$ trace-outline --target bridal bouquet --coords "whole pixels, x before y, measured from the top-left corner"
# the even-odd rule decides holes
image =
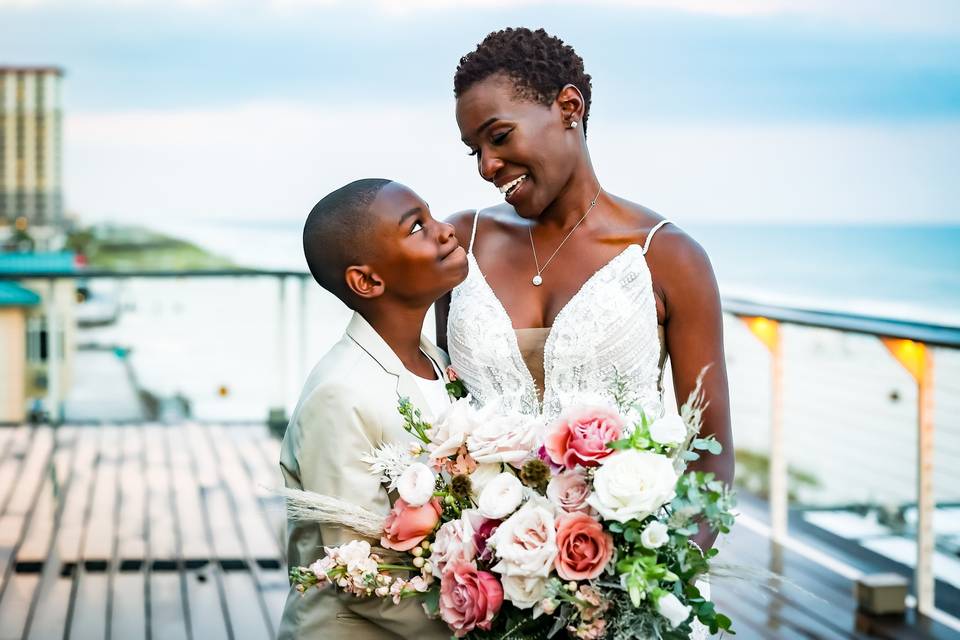
[[[719,454],[721,445],[712,438],[698,438],[703,401],[700,383],[678,415],[651,420],[625,397],[624,385],[617,384],[613,402],[586,398],[553,420],[471,405],[469,398],[459,399],[432,425],[404,399],[399,405],[408,431],[418,439],[408,448],[389,443],[368,454],[371,470],[400,495],[386,519],[316,494],[287,491],[288,507],[296,516],[352,528],[364,537],[379,538],[379,548],[362,539],[326,549],[326,556],[309,567],[297,567],[290,572],[298,589],[338,588],[360,597],[421,598],[428,615],[441,617],[457,638],[688,638],[694,619],[713,632],[730,631],[731,623],[700,590],[697,580],[709,571],[716,549],[703,553],[691,540],[702,525],[726,534],[733,523],[732,498],[724,484],[708,473],[686,471],[686,463],[704,454]]]

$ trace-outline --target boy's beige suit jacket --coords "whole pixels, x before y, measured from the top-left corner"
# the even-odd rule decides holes
[[[386,515],[392,505],[386,489],[360,457],[382,443],[414,441],[403,428],[397,399],[407,396],[429,422],[433,416],[415,380],[389,346],[359,314],[354,314],[344,335],[320,361],[308,377],[282,442],[280,464],[286,486],[336,497]],[[331,590],[310,589],[305,595],[291,588],[286,600],[278,635],[279,639],[330,640],[404,639],[435,640],[451,638],[451,633],[441,621],[427,618],[418,600],[405,600],[397,607],[388,599],[361,599]],[[323,555],[323,546],[338,545],[360,536],[348,530],[288,521],[288,566],[308,566]],[[445,370],[448,361],[444,353],[421,336],[421,348]]]

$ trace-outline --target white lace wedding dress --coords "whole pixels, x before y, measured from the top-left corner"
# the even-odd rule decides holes
[[[662,221],[651,230],[643,245],[630,245],[591,276],[555,318],[552,328],[544,330],[542,404],[538,395],[538,387],[507,312],[484,277],[473,253],[476,235],[478,211],[468,247],[469,272],[465,281],[453,290],[448,317],[447,340],[452,366],[476,401],[482,404],[495,400],[503,402],[507,408],[530,414],[540,411],[548,418],[554,417],[584,394],[610,397],[614,380],[618,377],[625,382],[650,419],[660,417],[664,412],[662,387],[665,352],[658,320],[650,273],[645,256],[656,231],[669,221]],[[707,629],[695,621],[692,638],[707,638]]]

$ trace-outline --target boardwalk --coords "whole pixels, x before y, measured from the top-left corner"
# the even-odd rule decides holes
[[[283,528],[282,503],[262,488],[278,484],[278,444],[262,426],[180,425],[26,427],[0,428],[0,638],[221,639],[273,639],[287,587],[281,544]],[[872,620],[856,615],[850,581],[793,552],[772,545],[755,527],[741,526],[722,544],[723,555],[729,563],[765,567],[776,566],[797,587],[785,587],[773,595],[754,582],[716,581],[713,589],[719,608],[733,616],[741,638],[951,638],[957,634],[928,620]]]

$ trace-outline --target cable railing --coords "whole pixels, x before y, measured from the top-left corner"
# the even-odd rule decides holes
[[[723,299],[727,354],[738,468],[750,468],[769,505],[771,539],[779,543],[791,539],[790,503],[819,509],[849,506],[894,510],[917,539],[913,559],[916,610],[925,615],[934,614],[936,538],[933,524],[938,505],[960,504],[960,410],[960,328],[863,315],[801,309],[737,299]],[[28,314],[45,322],[46,385],[42,403],[54,423],[70,417],[70,390],[83,385],[83,372],[73,364],[70,377],[61,372],[71,349],[85,352],[89,362],[120,360],[136,377],[133,393],[141,404],[146,392],[158,407],[175,395],[183,398],[184,411],[195,419],[261,420],[268,413],[270,422],[283,426],[300,382],[318,357],[337,339],[350,314],[333,297],[314,286],[308,272],[250,270],[109,272],[90,269],[71,274],[43,272],[0,274],[0,280],[12,280],[41,294],[41,305]],[[95,298],[100,287],[113,287],[120,311],[117,317],[75,329],[77,310]],[[74,304],[77,286],[92,291],[86,303]]]

